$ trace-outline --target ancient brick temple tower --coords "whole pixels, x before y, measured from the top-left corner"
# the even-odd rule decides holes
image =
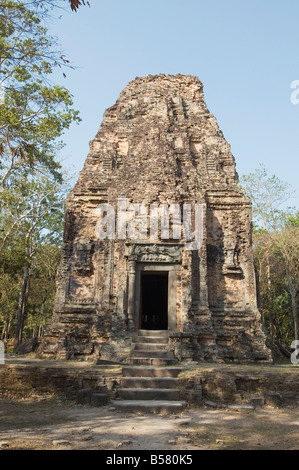
[[[179,75],[173,76],[159,75],[135,79],[122,92],[115,104],[105,112],[103,121],[95,138],[90,144],[90,150],[76,185],[67,198],[63,249],[58,281],[54,315],[41,347],[43,357],[64,358],[97,358],[126,362],[138,330],[168,330],[169,348],[179,360],[268,361],[271,353],[266,348],[256,301],[256,285],[251,244],[251,205],[240,186],[230,148],[218,126],[215,118],[208,110],[204,101],[202,84],[196,77]],[[151,216],[153,210],[163,207],[171,214],[173,207],[180,210],[169,217],[169,236],[161,229],[162,216],[153,228],[149,222],[158,221]],[[185,208],[189,216],[191,234],[201,233],[195,244],[185,230],[179,230]],[[117,218],[125,213],[127,219]]]

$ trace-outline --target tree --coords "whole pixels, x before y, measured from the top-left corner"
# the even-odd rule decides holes
[[[66,57],[59,51],[59,47],[55,40],[49,36],[46,25],[55,8],[65,6],[65,0],[1,0],[0,5],[0,204],[0,324],[3,338],[8,338],[13,329],[15,333],[16,344],[21,342],[27,317],[32,328],[38,315],[47,315],[52,302],[54,289],[53,272],[56,268],[58,252],[62,233],[64,190],[64,178],[61,165],[56,159],[57,152],[63,144],[59,139],[72,122],[80,122],[78,112],[73,109],[72,96],[66,88],[51,83],[51,75],[55,68],[61,68],[63,73],[70,64]],[[52,253],[51,262],[52,273],[37,260],[46,259],[45,253]],[[68,0],[73,11],[90,2]],[[40,292],[45,292],[44,296],[38,296],[37,285],[40,285]],[[40,279],[47,280],[46,285],[42,288]],[[39,326],[43,324],[43,319],[39,319]]]
[[[26,308],[29,296],[31,273],[31,269],[37,255],[43,247],[48,246],[57,247],[60,243],[63,223],[65,194],[66,188],[54,178],[50,171],[46,175],[44,172],[37,175],[36,169],[33,175],[24,175],[14,187],[14,199],[7,198],[3,211],[6,215],[0,223],[1,232],[6,244],[2,243],[2,251],[8,259],[14,253],[18,254],[21,281],[19,289],[15,333],[16,344],[20,344],[22,340]],[[15,221],[12,225],[10,217]]]
[[[46,326],[50,320],[53,312],[53,308],[56,286],[56,274],[60,259],[60,244],[49,243],[49,244],[38,245],[34,256],[32,260],[30,271],[30,286],[26,309],[23,333],[24,336],[29,338],[43,335]]]
[[[284,262],[280,253],[277,247],[275,239],[277,235],[278,231],[267,232],[259,231],[254,233],[253,237],[254,247],[254,257],[258,280],[259,306],[262,316],[264,322],[268,328],[270,337],[273,344],[277,343],[286,345],[291,343],[294,334],[294,330],[291,313],[292,309],[292,304],[290,294],[286,280]]]
[[[289,184],[280,180],[277,176],[273,175],[269,176],[267,171],[263,165],[261,165],[254,172],[247,175],[243,175],[241,179],[241,183],[247,194],[250,198],[252,202],[253,217],[256,229],[261,228],[269,231],[274,230],[285,223],[286,219],[294,212],[294,208],[281,209],[282,205],[289,200],[293,193]]]
[[[9,256],[5,257],[1,256],[0,275],[0,328],[1,334],[0,336],[1,340],[8,341],[11,331],[14,326],[18,302],[19,282],[17,270],[12,271],[12,266],[16,267],[16,263],[9,263]]]
[[[0,86],[3,96],[0,105],[0,188],[6,188],[17,173],[25,169],[37,167],[39,170],[44,167],[49,168],[58,179],[61,167],[59,163],[55,161],[56,150],[62,145],[56,141],[73,121],[79,122],[78,112],[72,109],[72,99],[68,90],[63,87],[49,84],[49,78],[55,67],[61,67],[68,64],[67,59],[61,54],[57,54],[57,45],[47,33],[46,27],[42,25],[42,17],[36,7],[32,9],[32,2],[23,3],[12,0],[2,0],[0,7],[0,28],[2,33],[0,44]]]
[[[292,312],[294,324],[294,330],[295,340],[299,340],[299,315],[297,299],[299,291],[299,227],[295,225],[289,225],[278,231],[274,235],[275,248],[280,256],[281,262],[283,264],[286,283],[291,298]]]
[[[283,343],[288,344],[293,335],[298,336],[298,316],[297,307],[298,281],[298,261],[299,257],[298,248],[298,213],[296,214],[293,208],[281,209],[282,205],[291,197],[292,193],[289,184],[282,181],[274,175],[270,177],[264,167],[260,166],[256,171],[242,178],[243,187],[252,200],[254,226],[253,235],[254,257],[259,280],[259,290],[260,308],[264,320],[268,326],[271,339],[273,343]],[[289,321],[293,317],[294,327]]]

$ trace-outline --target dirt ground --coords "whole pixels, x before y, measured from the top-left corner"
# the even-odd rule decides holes
[[[187,408],[177,415],[166,415],[122,413],[110,409],[109,406],[96,408],[79,405],[53,396],[37,396],[30,399],[2,398],[0,402],[0,450],[7,450],[152,450],[243,450],[299,450],[299,407],[282,409],[268,408],[236,411],[228,408],[212,409],[205,407]]]

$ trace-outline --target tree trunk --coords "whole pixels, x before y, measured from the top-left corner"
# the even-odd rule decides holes
[[[24,268],[22,286],[19,295],[19,301],[17,315],[17,319],[15,339],[15,345],[19,345],[22,341],[24,324],[25,309],[28,297],[29,289],[29,282],[30,278],[29,267],[27,264]]]
[[[296,299],[297,292],[296,289],[292,288],[290,290],[291,296],[292,310],[294,322],[294,324],[295,340],[299,340],[299,324],[298,307]]]
[[[2,332],[1,336],[1,340],[5,341],[7,340],[9,336],[10,324],[10,319],[6,319]]]
[[[268,295],[269,313],[270,333],[270,334],[272,342],[276,341],[275,340],[275,328],[273,315],[272,311],[273,301],[272,288],[271,273],[270,258],[268,252],[266,255],[266,269],[267,275]]]

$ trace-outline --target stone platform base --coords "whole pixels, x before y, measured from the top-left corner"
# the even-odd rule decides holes
[[[185,401],[187,406],[200,406],[221,407],[233,404],[241,405],[282,407],[287,406],[299,407],[299,367],[291,364],[274,365],[224,364],[200,363],[181,366],[181,371],[178,376],[179,401]],[[92,363],[69,361],[58,361],[42,360],[29,357],[12,357],[6,357],[5,365],[0,365],[0,396],[27,397],[35,393],[54,393],[61,394],[77,403],[82,403],[93,406],[102,406],[121,399],[122,377],[123,365],[96,365]]]

